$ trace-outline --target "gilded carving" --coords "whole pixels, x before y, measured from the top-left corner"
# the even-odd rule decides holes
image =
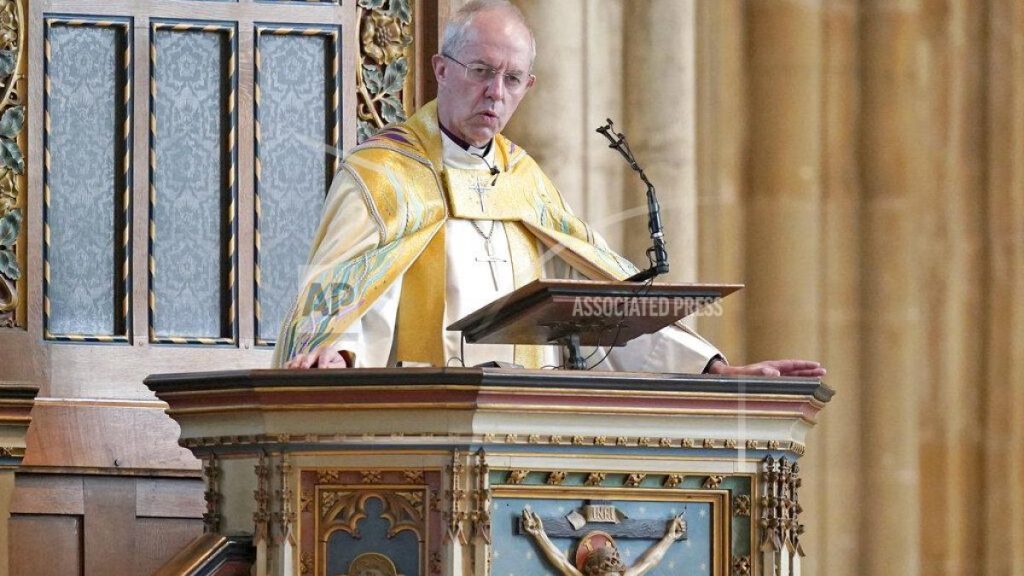
[[[313,564],[314,562],[312,554],[308,552],[303,552],[300,556],[300,574],[311,574],[313,571]]]
[[[480,449],[477,453],[477,463],[475,467],[476,486],[473,495],[474,506],[470,518],[473,528],[473,541],[491,544],[491,495],[488,485],[489,467],[484,450]]]
[[[520,470],[510,470],[505,481],[510,484],[521,484],[526,478],[529,473],[529,470],[518,469]]]
[[[647,475],[646,473],[631,473],[626,476],[624,481],[624,485],[630,487],[638,487],[643,481]]]
[[[310,507],[314,499],[313,495],[309,491],[303,490],[300,495],[300,512],[308,512],[311,510]]]
[[[528,437],[528,443],[531,444],[539,444],[540,442],[540,435],[536,434],[530,434]]]
[[[572,439],[572,444],[575,445],[582,445],[586,442],[585,441],[584,437],[579,435],[574,435]]]
[[[734,498],[733,503],[733,512],[735,516],[744,517],[750,517],[750,510],[751,500],[749,495],[739,495]]]
[[[679,474],[671,474],[666,476],[663,482],[663,486],[667,488],[673,488],[677,487],[681,484],[683,480],[683,476]]]
[[[594,439],[594,445],[600,446],[604,446],[608,444],[608,439],[604,436],[596,436]]]
[[[736,449],[737,445],[737,443],[735,439],[726,439],[724,442],[724,447],[727,449]]]
[[[714,440],[709,438],[705,438],[702,443],[702,447],[708,449],[715,448],[715,444]]]
[[[463,507],[463,503],[466,496],[466,490],[463,485],[465,469],[459,450],[455,450],[453,454],[452,463],[448,468],[449,478],[449,489],[447,493],[450,508],[447,514],[447,525],[446,538],[452,541],[466,544],[467,540],[463,526],[469,515]]]
[[[403,470],[403,476],[406,482],[413,484],[422,484],[424,481],[424,475],[423,471],[417,470]]]
[[[254,467],[257,480],[257,485],[254,495],[256,507],[253,517],[255,527],[254,532],[254,545],[258,545],[269,538],[270,504],[270,467],[264,454],[260,454],[258,462]]]
[[[672,447],[673,443],[672,439],[663,437],[659,441],[659,445],[662,447]]]
[[[515,434],[510,433],[505,436],[505,443],[510,443],[508,444],[516,443],[517,441],[517,435]]]
[[[379,484],[382,480],[381,472],[376,470],[372,470],[370,471],[365,471],[361,472],[361,482],[365,484]]]
[[[387,124],[404,120],[406,116],[406,108],[409,98],[405,88],[409,75],[409,57],[413,40],[412,30],[412,11],[410,0],[359,0],[357,20],[359,28],[360,48],[360,62],[356,69],[357,113],[359,121],[358,132],[358,141],[362,141]]]
[[[549,485],[561,485],[564,481],[567,475],[567,473],[563,471],[554,471],[549,473],[546,482]]]
[[[703,488],[708,489],[718,489],[724,479],[724,476],[718,475],[711,475],[706,478],[702,484]]]
[[[694,439],[687,438],[682,440],[682,447],[687,448],[693,448],[695,445]]]
[[[649,447],[651,444],[651,439],[648,437],[640,437],[638,440],[638,446],[645,447]]]
[[[755,440],[747,440],[745,444],[746,449],[751,450],[757,450],[758,448],[758,442]]]
[[[435,552],[431,554],[430,561],[430,573],[433,575],[437,575],[441,574],[442,570],[442,557],[440,553]]]
[[[216,454],[211,454],[203,461],[203,473],[205,484],[204,498],[206,505],[206,511],[203,515],[204,533],[218,533],[220,529],[221,516],[220,505],[222,497],[220,491],[220,483],[221,473],[219,463],[219,459]]]
[[[620,436],[616,438],[616,445],[619,446],[624,446],[628,445],[628,440],[626,437]]]
[[[552,435],[550,438],[550,443],[556,445],[558,445],[563,444],[563,440],[562,436],[558,435]]]
[[[748,576],[751,572],[751,562],[749,556],[734,556],[732,564],[732,574],[735,576]]]
[[[590,472],[584,482],[585,486],[598,486],[604,481],[606,477],[606,473],[598,472]]]
[[[295,544],[295,537],[293,533],[293,529],[296,519],[296,514],[292,506],[293,493],[290,482],[292,469],[292,465],[288,459],[287,455],[283,455],[281,463],[277,466],[280,487],[276,492],[280,507],[280,511],[275,514],[280,532],[286,541],[293,545]]]
[[[327,527],[340,529],[359,538],[358,523],[367,516],[366,503],[371,499],[379,499],[382,503],[381,517],[389,521],[388,538],[403,530],[411,530],[417,534],[421,533],[424,515],[422,494],[418,492],[378,491],[363,490],[355,491],[324,490],[322,494],[321,518],[330,521]],[[329,529],[323,526],[322,531]]]
[[[24,247],[18,243],[23,237],[22,223],[25,204],[25,164],[24,160],[25,140],[24,132],[25,107],[22,103],[25,84],[24,57],[26,22],[23,3],[17,0],[0,0],[0,184],[0,328],[24,327],[24,281],[22,277],[24,257]]]
[[[785,551],[791,554],[804,555],[799,539],[805,528],[798,518],[802,510],[798,497],[798,489],[802,483],[799,477],[799,465],[792,463],[785,457],[778,459],[768,456],[762,461],[760,477],[762,487],[760,527],[761,537],[761,550]]]

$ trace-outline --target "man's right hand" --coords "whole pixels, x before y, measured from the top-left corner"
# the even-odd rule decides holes
[[[285,364],[285,368],[292,369],[327,368],[340,368],[353,367],[355,363],[355,354],[347,350],[340,350],[323,349],[310,353],[297,355]]]

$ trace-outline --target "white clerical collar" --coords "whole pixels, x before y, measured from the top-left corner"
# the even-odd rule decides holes
[[[482,169],[489,170],[494,166],[495,148],[493,139],[485,147],[475,147],[471,145],[465,150],[442,130],[443,160],[445,164],[456,168],[469,169]]]

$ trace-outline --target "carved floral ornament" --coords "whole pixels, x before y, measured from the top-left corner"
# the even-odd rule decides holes
[[[21,103],[20,91],[23,81],[19,66],[24,49],[24,31],[25,21],[22,4],[15,0],[0,0],[0,327],[15,327],[15,312],[19,303],[18,281],[22,276],[17,254],[17,244],[21,235],[23,213],[24,157],[18,141],[22,133],[25,119],[25,108]]]
[[[361,142],[387,124],[406,120],[406,114],[402,92],[409,72],[408,51],[413,41],[411,0],[358,0],[358,20],[360,28],[360,64],[356,69],[358,98],[357,111],[359,121],[357,141]]]

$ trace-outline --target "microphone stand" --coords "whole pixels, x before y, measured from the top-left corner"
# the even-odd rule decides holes
[[[670,269],[664,239],[664,232],[660,216],[660,209],[653,184],[649,181],[644,172],[637,163],[631,151],[624,135],[613,131],[613,122],[607,118],[607,124],[595,130],[606,137],[611,143],[609,147],[618,151],[626,160],[634,171],[638,173],[647,188],[646,193],[648,209],[648,226],[653,244],[646,252],[650,263],[650,267],[626,279],[630,282],[644,282],[658,275],[667,273]]]

